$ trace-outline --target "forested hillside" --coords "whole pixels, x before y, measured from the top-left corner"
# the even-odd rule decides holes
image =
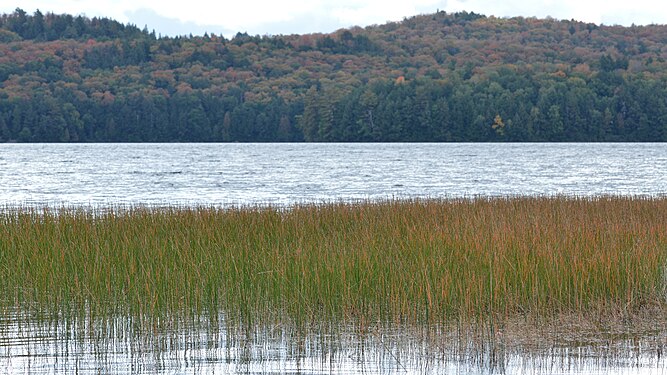
[[[0,17],[0,141],[40,142],[211,141],[660,141],[667,141],[667,26],[619,27],[549,19],[520,18],[502,19],[469,13],[420,15],[384,25],[340,30],[331,34],[263,36],[236,35],[232,40],[214,34],[171,38],[156,36],[154,32],[106,19],[16,11]]]

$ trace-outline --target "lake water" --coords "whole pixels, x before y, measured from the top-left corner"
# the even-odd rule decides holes
[[[575,374],[580,375],[627,374],[658,375],[667,372],[666,360],[656,351],[665,349],[665,336],[642,341],[618,336],[600,343],[539,341],[527,348],[513,346],[510,340],[497,337],[494,343],[479,343],[459,338],[457,331],[428,337],[413,336],[408,332],[394,332],[370,328],[365,337],[360,338],[356,331],[299,336],[271,327],[260,329],[256,332],[187,326],[173,332],[165,331],[133,332],[132,323],[122,319],[92,322],[71,321],[41,322],[29,316],[0,317],[0,374],[52,374],[56,373],[98,374],[102,373],[129,374],[331,374],[449,374],[454,375],[529,374]]]
[[[419,197],[440,198],[469,196],[546,195],[667,195],[667,144],[2,144],[0,148],[0,204],[97,206],[111,204],[184,205],[283,205],[329,201]]]
[[[667,145],[663,144],[4,144],[0,146],[0,205],[100,206],[124,204],[140,205],[273,205],[401,198],[439,198],[526,195],[626,195],[667,196]],[[336,338],[315,335],[297,339],[285,334],[260,334],[247,340],[223,329],[187,329],[153,334],[135,333],[129,322],[43,322],[16,312],[0,312],[0,373],[300,373],[307,374],[340,373],[433,373],[468,374],[519,373],[599,374],[661,374],[667,372],[662,353],[667,344],[663,333],[646,341],[618,337],[598,347],[582,343],[543,343],[534,351],[476,349],[472,352],[406,339],[402,333],[379,332],[363,340],[351,335]]]

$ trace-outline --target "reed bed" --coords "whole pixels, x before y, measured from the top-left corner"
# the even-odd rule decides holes
[[[618,314],[632,316],[648,308],[664,308],[666,300],[667,198],[613,197],[583,198],[523,197],[396,201],[305,205],[288,208],[114,208],[106,210],[5,208],[0,213],[0,311],[15,309],[56,314],[79,312],[94,316],[124,316],[166,319],[207,314],[251,324],[259,322],[301,324],[439,324],[451,322],[486,322],[520,318],[541,320],[569,314],[596,317]]]

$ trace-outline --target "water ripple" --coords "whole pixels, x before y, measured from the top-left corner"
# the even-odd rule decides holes
[[[286,205],[297,203],[400,197],[445,198],[469,196],[540,195],[639,195],[654,196],[667,194],[667,145],[663,144],[612,144],[48,144],[0,144],[0,205],[41,203],[55,205],[162,204],[166,203],[200,205],[260,205],[268,203]]]

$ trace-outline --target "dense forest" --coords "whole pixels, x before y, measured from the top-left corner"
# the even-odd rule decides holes
[[[255,36],[240,33],[230,39],[217,35],[162,37],[148,30],[106,19],[18,10],[0,17],[0,142],[194,142],[346,141],[667,141],[667,25],[620,27],[551,19],[487,17],[472,13],[420,15],[385,25],[342,29],[330,34]]]

